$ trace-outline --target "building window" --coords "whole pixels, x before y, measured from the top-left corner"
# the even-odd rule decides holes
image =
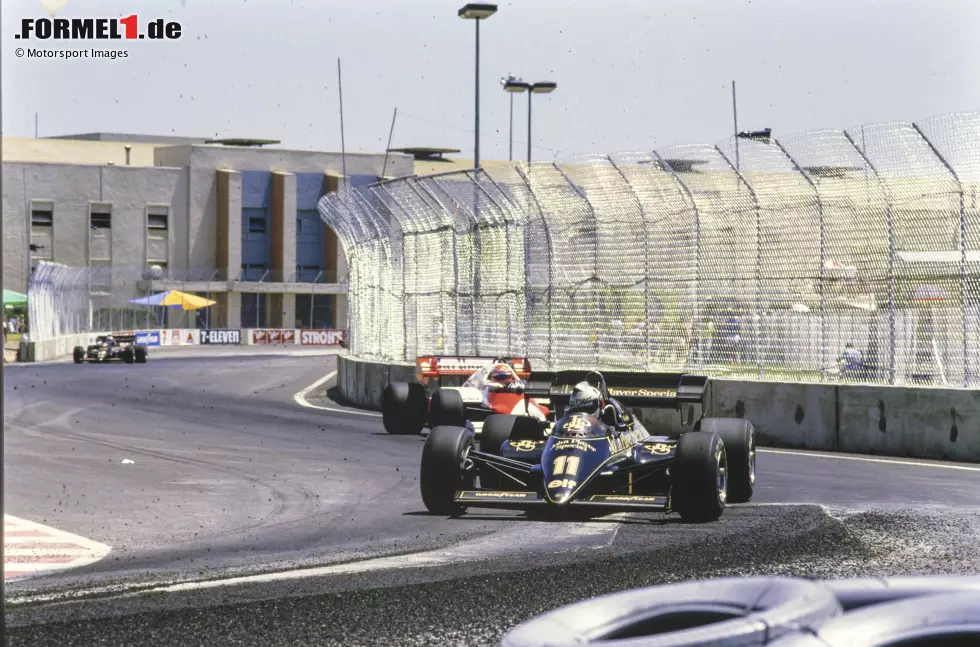
[[[248,228],[249,233],[266,233],[266,222],[264,217],[250,217],[248,225],[249,229]]]
[[[321,270],[318,265],[296,265],[296,278],[297,282],[309,283],[310,282],[315,282],[319,277]]]
[[[168,229],[168,207],[152,206],[148,207],[147,220],[147,228],[153,230],[164,230]]]
[[[38,260],[53,260],[53,202],[45,201],[32,201],[31,208],[31,222],[29,246],[32,268],[36,266]]]
[[[49,228],[53,226],[53,212],[48,209],[40,209],[34,208],[31,213],[31,221],[32,227],[45,227]]]
[[[92,211],[90,218],[91,229],[111,229],[111,213],[107,211]]]
[[[267,265],[266,264],[252,263],[242,263],[242,280],[247,281],[261,281],[265,276],[268,270]]]

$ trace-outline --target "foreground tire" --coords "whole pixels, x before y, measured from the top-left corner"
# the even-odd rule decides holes
[[[427,413],[425,392],[422,384],[414,383],[395,382],[387,385],[383,391],[382,406],[383,422],[385,430],[390,434],[397,435],[416,435],[420,433],[425,423]]]
[[[775,647],[919,647],[934,646],[955,647],[980,644],[980,593],[973,591],[958,591],[869,606],[828,621],[811,633],[794,637],[788,636],[774,642]]]
[[[601,596],[549,611],[510,630],[500,642],[501,647],[529,647],[541,645],[575,645],[600,644],[606,647],[633,647],[735,645],[762,645],[788,635],[800,635],[838,616],[842,612],[833,594],[818,582],[784,577],[746,577],[683,583],[630,590]]]
[[[86,352],[84,347],[80,346],[76,346],[73,350],[73,360],[75,364],[80,364],[84,362]]]
[[[135,362],[138,363],[143,364],[147,362],[147,349],[144,345],[139,345],[135,347]]]
[[[748,420],[737,418],[706,418],[701,421],[700,432],[716,433],[723,441],[727,457],[729,473],[727,503],[741,503],[750,501],[753,496],[756,472],[756,452],[754,428]]]
[[[436,514],[457,515],[465,512],[465,507],[455,503],[456,490],[473,487],[472,470],[465,472],[464,467],[474,443],[474,433],[466,428],[440,426],[432,429],[423,448],[420,472],[420,486],[423,502],[427,510]]]
[[[134,363],[135,359],[135,349],[131,346],[127,346],[123,351],[122,358],[125,363],[130,364]]]
[[[671,468],[672,479],[671,506],[685,521],[696,522],[716,521],[723,512],[727,501],[728,469],[724,443],[716,433],[690,432],[679,436],[674,463]]]
[[[429,407],[429,422],[430,428],[441,426],[465,427],[465,407],[460,393],[455,390],[440,388],[432,397]]]
[[[518,418],[517,416],[502,414],[491,414],[485,419],[482,429],[479,442],[480,451],[497,456],[501,456],[501,446],[509,440]],[[480,484],[483,489],[500,489],[506,485],[507,478],[502,476],[494,469],[484,466],[480,473]]]

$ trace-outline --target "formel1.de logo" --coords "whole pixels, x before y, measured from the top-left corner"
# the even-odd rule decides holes
[[[15,39],[32,40],[131,40],[147,38],[153,40],[175,40],[181,38],[182,25],[175,21],[166,21],[161,18],[142,20],[136,13],[122,18],[25,18],[21,20],[20,32],[15,34]]]

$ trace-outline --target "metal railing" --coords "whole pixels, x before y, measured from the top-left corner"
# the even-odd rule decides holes
[[[980,378],[980,111],[939,116],[920,123],[892,123],[804,133],[765,141],[733,138],[715,145],[672,146],[648,152],[586,157],[565,163],[487,164],[483,169],[390,181],[324,196],[317,208],[342,241],[349,268],[349,346],[362,357],[409,361],[424,353],[528,355],[540,367],[694,371],[756,379],[976,386]]]

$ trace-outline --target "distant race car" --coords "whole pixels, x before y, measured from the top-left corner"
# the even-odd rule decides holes
[[[80,364],[86,361],[100,363],[112,360],[121,360],[127,363],[147,363],[147,349],[145,345],[137,344],[135,340],[135,335],[118,336],[108,335],[101,335],[96,338],[96,343],[87,347],[75,346],[73,353],[74,363]]]
[[[682,374],[612,373],[566,371],[554,373],[531,373],[524,397],[548,397],[558,412],[546,421],[511,415],[488,415],[477,445],[473,430],[460,426],[436,426],[430,433],[423,448],[420,477],[422,500],[432,513],[459,515],[469,507],[556,511],[568,508],[677,512],[686,521],[713,521],[720,517],[727,503],[750,501],[755,483],[755,434],[749,420],[703,417],[703,397],[709,378]],[[623,405],[681,410],[682,422],[693,428],[677,437],[651,434]]]
[[[426,425],[431,428],[442,425],[469,427],[477,434],[481,432],[483,421],[487,416],[496,413],[520,415],[545,420],[549,414],[549,403],[546,397],[524,398],[525,380],[531,372],[528,359],[490,357],[423,356],[416,360],[418,383],[393,382],[385,387],[382,402],[383,422],[387,432],[393,434],[419,434]],[[440,388],[428,399],[424,385],[433,379],[440,380]],[[441,385],[444,377],[468,377],[461,386]]]

